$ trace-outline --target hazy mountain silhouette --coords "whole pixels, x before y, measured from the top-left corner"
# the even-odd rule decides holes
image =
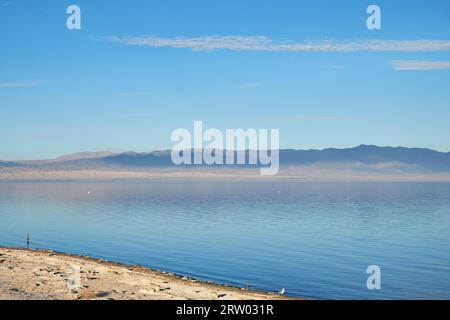
[[[390,147],[381,147],[369,145],[362,145],[353,148],[341,149],[332,148],[321,150],[296,150],[286,149],[280,150],[280,167],[286,167],[312,165],[330,165],[355,163],[364,165],[395,164],[414,168],[418,170],[445,172],[450,172],[450,152],[446,153],[420,148]],[[138,153],[134,152],[118,153],[103,152],[97,153],[79,153],[50,160],[26,161],[0,161],[0,167],[23,167],[61,169],[67,169],[90,168],[94,169],[105,168],[145,168],[174,166],[171,160],[170,150],[145,153]],[[247,157],[250,151],[245,151]]]
[[[369,165],[384,163],[398,163],[417,166],[424,169],[440,171],[450,171],[450,154],[422,148],[388,147],[381,147],[369,145],[361,145],[357,147],[346,149],[336,149],[332,148],[321,150],[280,150],[280,163],[287,165],[303,164],[308,165],[316,163],[341,163],[356,162]]]
[[[0,168],[5,167],[17,167],[22,166],[19,163],[6,161],[0,161]]]

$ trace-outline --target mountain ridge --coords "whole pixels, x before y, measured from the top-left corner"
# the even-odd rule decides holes
[[[450,172],[450,152],[441,152],[426,148],[415,148],[368,145],[363,144],[352,148],[332,148],[303,150],[299,149],[280,149],[280,167],[341,164],[358,163],[365,165],[376,165],[389,163],[410,166],[420,170]],[[117,153],[108,151],[92,152],[82,152],[47,160],[11,161],[0,161],[0,167],[17,167],[46,169],[50,168],[55,169],[100,168],[134,168],[157,167],[169,167],[174,166],[171,160],[171,150],[158,150],[160,151],[144,152],[139,153],[133,151]],[[239,153],[245,152],[246,156],[257,151],[251,150],[235,152],[235,156]],[[189,150],[193,154],[202,150]]]

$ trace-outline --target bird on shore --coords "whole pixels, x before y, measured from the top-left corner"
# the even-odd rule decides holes
[[[285,288],[283,288],[277,293],[280,295],[284,295],[285,293]]]

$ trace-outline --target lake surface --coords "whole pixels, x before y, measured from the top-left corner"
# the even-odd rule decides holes
[[[132,181],[116,182],[0,183],[0,246],[25,246],[27,233],[31,233],[31,246],[93,256],[119,262],[143,265],[205,280],[262,290],[277,291],[284,286],[288,295],[324,299],[450,299],[450,183],[311,183],[289,182]],[[382,290],[368,290],[366,269],[370,265],[378,265],[381,269]]]

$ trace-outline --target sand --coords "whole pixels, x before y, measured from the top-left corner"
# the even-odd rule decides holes
[[[107,299],[126,300],[266,300],[287,299],[289,298],[272,293],[259,292],[201,281],[138,266],[131,266],[114,263],[82,256],[77,256],[50,251],[7,248],[0,248],[0,300],[103,300]]]

